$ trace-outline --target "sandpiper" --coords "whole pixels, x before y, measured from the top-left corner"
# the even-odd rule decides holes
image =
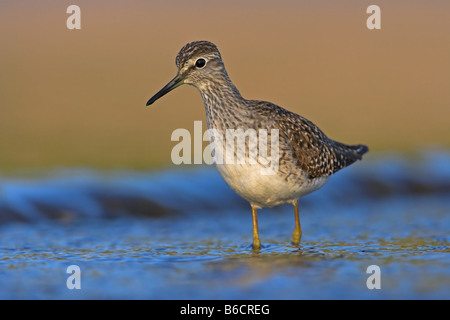
[[[279,169],[272,175],[261,174],[260,169],[264,164],[234,163],[215,164],[221,175],[231,188],[250,203],[253,216],[253,248],[258,250],[261,246],[258,230],[257,209],[288,203],[294,204],[295,214],[295,227],[292,236],[294,245],[299,245],[302,233],[298,209],[298,200],[301,196],[311,193],[324,185],[332,174],[362,158],[369,148],[364,145],[347,145],[328,138],[315,124],[301,116],[269,102],[244,99],[231,81],[226,70],[218,49],[215,44],[208,41],[196,41],[185,44],[176,57],[177,75],[147,102],[147,107],[164,95],[182,84],[192,85],[200,91],[206,110],[208,128],[217,130],[238,129],[258,129],[278,130]]]

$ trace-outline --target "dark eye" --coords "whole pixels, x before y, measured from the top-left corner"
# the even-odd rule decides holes
[[[199,68],[203,68],[206,64],[206,60],[202,58],[201,58],[197,60],[195,64],[196,67]]]

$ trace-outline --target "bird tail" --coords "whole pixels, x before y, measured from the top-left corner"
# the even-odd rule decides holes
[[[334,159],[333,174],[341,169],[350,165],[358,160],[361,160],[363,155],[369,151],[369,148],[365,145],[347,145],[333,140],[332,144],[335,155]]]
[[[350,153],[352,157],[353,156],[357,158],[357,160],[361,160],[363,155],[369,151],[369,148],[365,145],[359,144],[361,145],[356,145],[346,146],[347,150],[347,153]]]

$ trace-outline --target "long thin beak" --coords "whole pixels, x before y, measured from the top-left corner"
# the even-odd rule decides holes
[[[165,86],[151,98],[150,98],[146,104],[146,106],[148,106],[155,102],[155,101],[174,89],[180,86],[184,83],[184,79],[180,74],[176,74],[178,75],[174,78]]]

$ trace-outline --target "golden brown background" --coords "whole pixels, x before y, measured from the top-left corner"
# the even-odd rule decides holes
[[[321,127],[332,138],[349,143],[364,143],[370,146],[373,155],[382,150],[410,151],[431,147],[450,148],[450,1],[131,1],[1,1],[0,10],[0,172],[9,172],[29,168],[34,169],[73,166],[143,169],[171,164],[170,151],[176,143],[169,139],[175,128],[193,129],[193,121],[206,119],[200,94],[192,87],[184,86],[167,95],[148,109],[145,102],[176,74],[175,56],[185,43],[195,40],[210,40],[218,45],[230,76],[245,98],[271,101],[306,117]],[[381,30],[367,30],[366,25],[366,9],[371,3],[381,6]],[[68,30],[66,9],[71,3],[81,7],[81,30]]]

